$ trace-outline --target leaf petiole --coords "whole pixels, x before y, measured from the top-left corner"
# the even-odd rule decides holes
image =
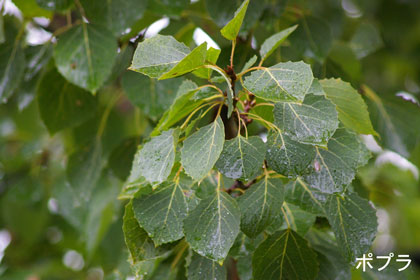
[[[181,130],[183,130],[195,113],[201,109],[205,107],[210,105],[211,104],[216,102],[208,102],[210,103],[206,103],[198,107],[192,112],[190,114],[181,126]],[[215,103],[218,104],[218,103],[219,102]],[[213,107],[215,105],[214,103]]]

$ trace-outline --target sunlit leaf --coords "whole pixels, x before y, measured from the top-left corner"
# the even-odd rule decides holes
[[[361,134],[376,134],[372,126],[366,105],[359,93],[348,83],[344,82],[339,79],[329,79],[320,81],[328,99],[329,99],[337,106],[338,116],[341,122],[347,127]]]
[[[155,37],[149,38],[137,45],[130,69],[136,71],[154,78],[158,78],[173,68],[178,63],[190,53],[190,49],[182,43],[175,40],[172,36],[156,35]]]
[[[226,39],[231,40],[235,40],[238,34],[242,24],[242,22],[245,16],[249,2],[249,0],[245,0],[238,9],[235,13],[233,19],[226,24],[221,31],[221,33]]]

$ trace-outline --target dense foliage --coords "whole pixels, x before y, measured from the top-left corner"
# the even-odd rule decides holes
[[[420,6],[416,1],[376,0],[274,1],[164,0],[11,0],[21,12],[3,13],[11,1],[1,2],[0,27],[0,240],[11,240],[4,253],[0,245],[0,278],[11,279],[236,279],[415,279],[415,255],[420,249],[420,201],[418,170],[420,163],[420,110],[416,95],[420,90],[420,65],[412,62],[419,57]],[[403,273],[393,261],[386,270],[363,272],[355,267],[356,259],[372,251],[376,254],[411,254],[414,263]],[[152,34],[153,23],[162,18],[170,23],[157,34]],[[201,43],[198,35],[205,32],[213,38]],[[35,44],[30,37],[49,37]]]

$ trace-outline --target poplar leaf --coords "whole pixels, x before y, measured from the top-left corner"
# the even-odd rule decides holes
[[[237,179],[249,180],[253,178],[258,174],[262,167],[262,165],[265,155],[266,148],[264,143],[259,136],[254,136],[248,138],[248,139],[239,135],[233,139],[225,141],[223,150],[216,164],[217,169],[228,178]]]
[[[257,96],[267,100],[276,102],[281,101],[303,101],[304,98],[313,81],[313,75],[310,66],[301,61],[299,62],[291,62],[279,63],[273,66],[259,70],[253,71],[250,75],[245,78],[244,83],[245,88],[252,93]]]
[[[154,242],[156,246],[178,240],[184,236],[183,229],[183,221],[187,216],[190,205],[182,185],[176,182],[165,182],[153,190],[150,186],[140,189],[133,200],[133,208],[135,216],[141,227],[147,232],[149,236]]]
[[[134,161],[131,173],[135,173],[143,177],[152,184],[159,184],[167,179],[175,162],[175,154],[179,131],[176,129],[172,129],[161,133],[161,135],[154,137],[138,151]],[[138,178],[131,178],[132,180],[136,180]]]
[[[285,41],[290,34],[296,29],[298,25],[294,25],[275,34],[269,37],[265,40],[261,46],[260,50],[261,60],[263,61],[268,57],[279,47],[281,43]]]
[[[58,37],[58,41],[54,49],[54,56],[57,68],[64,77],[72,83],[89,91],[95,93],[104,83],[110,74],[117,54],[117,43],[111,32],[102,26],[91,24],[83,23],[80,25],[72,28]]]
[[[96,108],[96,99],[88,92],[71,84],[60,75],[55,68],[53,68],[44,74],[37,89],[37,97],[40,114],[43,121],[47,127],[51,135],[63,129],[75,126],[85,121],[94,115]]]
[[[344,128],[338,128],[335,133],[331,138],[328,143],[327,149],[324,149],[316,147],[316,156],[309,169],[308,174],[303,176],[303,180],[311,186],[325,193],[341,192],[354,178],[358,167],[363,166],[371,156],[364,144],[360,141],[354,133]]]
[[[327,98],[331,100],[336,105],[339,119],[346,127],[351,129],[360,134],[377,134],[374,130],[371,123],[367,106],[361,96],[350,84],[339,79],[330,79],[326,80],[321,80],[320,82],[326,94]]]
[[[130,253],[131,259],[134,264],[141,261],[152,259],[156,258],[163,255],[168,252],[169,247],[168,245],[156,247],[151,238],[147,234],[145,230],[141,228],[138,222],[135,217],[132,204],[132,200],[126,205],[123,220],[123,230],[124,234],[125,242]]]
[[[222,280],[227,278],[227,271],[225,266],[222,266],[216,262],[200,255],[196,253],[192,252],[192,256],[190,258],[189,262],[187,262],[187,276],[188,280]]]
[[[311,280],[316,278],[319,269],[316,254],[308,245],[306,240],[301,237],[295,232],[290,229],[279,231],[270,236],[259,245],[254,253],[252,261],[253,273],[254,280],[281,279],[294,279]]]
[[[209,258],[220,263],[225,259],[237,236],[240,230],[240,222],[241,214],[238,206],[235,200],[226,193],[217,190],[214,194],[202,200],[198,205],[188,216],[184,222],[184,230],[187,241],[193,250],[202,256]]]
[[[216,49],[212,47],[210,47],[207,51],[206,58],[206,62],[209,62],[213,64],[216,64],[217,61],[221,51],[220,49]],[[211,76],[213,70],[209,68],[201,68],[196,70],[192,73],[201,78],[202,78],[210,80]]]
[[[12,94],[22,80],[25,68],[25,58],[22,46],[22,34],[19,35],[19,26],[14,18],[5,15],[4,20],[5,29],[3,38],[5,42],[0,44],[0,103],[4,103]]]
[[[187,174],[197,181],[203,179],[213,167],[218,159],[222,151],[225,138],[224,127],[223,122],[219,116],[214,122],[201,128],[190,136],[184,141],[184,145],[181,150],[181,162]]]
[[[267,148],[266,157],[268,166],[280,174],[290,177],[295,177],[306,173],[306,170],[313,160],[315,156],[315,148],[311,145],[300,143],[292,139],[283,133],[276,130],[270,130],[267,137]]]
[[[325,146],[330,138],[334,133],[338,126],[338,120],[336,108],[334,104],[323,96],[308,94],[302,103],[294,102],[288,102],[276,103],[273,112],[276,125],[293,139],[302,143],[321,145]]]
[[[200,66],[204,65],[207,53],[207,43],[204,43],[192,50],[192,51],[167,72],[160,76],[158,80],[162,80],[176,77],[190,72],[194,70],[199,68]]]
[[[338,195],[330,195],[326,203],[326,212],[328,220],[335,234],[338,244],[341,244],[340,249],[348,262],[354,262],[356,257],[357,258],[361,256],[368,251],[376,235],[378,223],[377,224],[376,210],[370,205],[368,201],[360,197],[354,193],[346,193],[342,196]]]
[[[238,34],[245,16],[249,2],[249,0],[245,0],[241,5],[235,13],[235,14],[232,20],[230,21],[222,28],[221,33],[225,38],[232,41],[235,40]]]
[[[259,234],[275,220],[277,216],[281,215],[281,209],[283,202],[283,185],[281,180],[277,179],[269,179],[266,177],[257,183],[252,185],[244,194],[239,197],[238,202],[241,212],[241,230],[248,236],[252,238],[256,237]]]
[[[138,44],[134,54],[132,64],[129,69],[139,72],[153,78],[158,78],[170,70],[190,53],[190,49],[182,43],[179,42],[171,36],[159,35],[149,38]]]

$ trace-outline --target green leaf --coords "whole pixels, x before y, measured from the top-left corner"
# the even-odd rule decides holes
[[[134,53],[134,46],[130,45],[126,45],[121,47],[114,62],[114,64],[112,68],[111,73],[108,77],[107,80],[104,85],[106,86],[108,85],[112,85],[115,81],[116,79],[120,79],[120,75],[121,76],[127,72],[131,72],[126,70],[129,66]]]
[[[279,47],[281,43],[283,43],[292,32],[296,29],[298,25],[294,25],[275,34],[267,38],[262,44],[259,52],[261,57],[261,61],[263,61],[268,57]]]
[[[199,204],[189,215],[184,221],[184,230],[187,241],[195,252],[203,256],[219,262],[220,264],[225,259],[237,236],[240,230],[240,222],[241,214],[238,206],[235,200],[227,194],[218,190],[213,195],[202,200]]]
[[[42,77],[50,68],[47,66],[51,59],[53,52],[53,47],[51,43],[44,44],[46,45],[28,46],[25,49],[25,58],[27,65],[24,74],[24,78],[20,86],[20,94],[27,95],[35,95],[39,82]]]
[[[327,64],[327,69],[332,68],[336,76],[338,75],[342,77],[343,79],[351,81],[356,84],[360,82],[362,72],[361,71],[362,67],[360,60],[356,56],[353,51],[347,43],[343,42],[335,42],[332,48],[328,57]]]
[[[184,142],[184,144],[181,150],[181,162],[187,174],[196,180],[200,180],[206,176],[208,172],[212,169],[219,157],[222,151],[225,138],[224,127],[223,122],[219,116],[214,122],[201,128],[196,132],[187,138]]]
[[[357,28],[352,38],[351,37],[350,45],[356,55],[358,59],[365,57],[383,46],[383,42],[378,30],[375,26],[369,23],[362,22]]]
[[[224,71],[220,70],[220,68],[211,66],[210,67],[221,75],[227,84],[227,100],[228,110],[227,117],[230,118],[233,111],[233,99],[235,95],[231,85],[231,80]]]
[[[254,65],[257,60],[257,56],[255,55],[253,55],[245,64],[242,69],[241,72],[244,72],[245,71]]]
[[[17,177],[12,187],[2,194],[0,198],[0,206],[2,225],[13,233],[15,238],[19,238],[22,247],[38,245],[39,240],[45,237],[45,231],[51,221],[48,209],[46,203],[41,203],[40,199],[44,198],[46,196],[44,186],[38,179],[28,174],[22,174],[22,176]],[[24,248],[21,252],[27,252]]]
[[[333,39],[332,32],[330,25],[323,19],[310,16],[306,16],[299,22],[299,26],[293,34],[289,37],[291,44],[292,51],[300,56],[304,56],[309,57],[315,59],[319,62],[323,62],[328,55],[330,50],[332,46]]]
[[[211,87],[205,86],[207,87],[201,87],[196,89],[192,99],[195,100],[205,99],[213,96],[219,94],[219,92],[215,89]]]
[[[100,177],[95,186],[94,192],[93,192],[85,211],[86,218],[83,230],[83,236],[85,240],[85,245],[88,257],[91,258],[95,252],[114,220],[113,217],[117,214],[117,210],[119,210],[119,205],[115,198],[118,193],[120,187],[119,182],[117,179],[109,174],[105,174]]]
[[[198,86],[193,82],[189,80],[184,80],[177,92],[176,97],[169,109],[164,114],[155,128],[152,135],[156,135],[160,131],[168,129],[175,124],[181,120],[204,102],[201,100],[191,100],[194,95],[197,91]]]
[[[182,185],[174,181],[169,183],[166,182],[158,186],[154,191],[151,187],[147,187],[140,189],[133,200],[133,210],[136,218],[142,228],[147,232],[149,236],[154,242],[156,246],[166,243],[172,242],[180,239],[184,236],[183,229],[183,221],[187,216],[189,209],[189,204],[188,199]]]
[[[192,255],[187,263],[187,276],[188,280],[221,280],[226,279],[227,275],[227,271],[225,266],[221,266],[216,262],[209,259],[193,252],[192,251]]]
[[[331,100],[336,105],[339,119],[345,126],[361,134],[376,134],[373,128],[369,117],[369,113],[366,105],[359,93],[349,84],[339,79],[330,79],[326,80],[321,80],[320,82],[326,94],[327,98]]]
[[[127,180],[128,183],[125,184],[120,193],[118,197],[118,199],[124,200],[125,199],[132,199],[137,192],[138,192],[140,188],[145,187],[148,185],[148,184],[144,178],[145,177],[141,177],[137,180],[131,180],[131,178],[135,178],[139,175],[134,172],[132,172],[129,176]]]
[[[123,219],[123,230],[124,234],[125,242],[130,253],[132,263],[136,263],[140,261],[151,259],[161,256],[167,252],[167,248],[164,246],[155,247],[155,245],[152,240],[147,234],[147,232],[140,227],[137,221],[133,210],[132,201],[130,201],[125,207],[125,213]]]
[[[179,42],[171,36],[157,35],[138,44],[133,59],[132,64],[129,69],[139,72],[154,78],[158,78],[168,72],[190,54],[190,49],[182,43]],[[205,48],[201,45],[195,49],[194,59],[201,59]],[[182,63],[183,70],[192,64],[189,63],[196,63],[196,61],[192,61],[190,57]],[[205,58],[205,52],[204,54],[203,63]]]
[[[248,180],[253,179],[260,172],[265,156],[266,148],[264,143],[259,136],[252,136],[247,139],[239,135],[233,139],[226,141],[224,144],[223,150],[216,164],[217,169],[228,178]]]
[[[318,216],[325,216],[324,206],[329,194],[323,193],[319,190],[308,185],[299,177],[294,181],[290,181],[285,187],[285,200],[300,207],[302,209],[306,211],[317,215]]]
[[[117,42],[110,32],[102,26],[91,24],[82,23],[81,25],[72,28],[60,36],[54,50],[54,56],[57,67],[59,71],[67,80],[76,85],[95,93],[103,84],[111,72],[112,67],[117,54]]]
[[[283,209],[283,225],[279,229],[284,229],[290,228],[302,236],[304,236],[313,225],[314,225],[316,217],[315,215],[308,212],[304,211],[297,206],[286,202],[285,201],[282,207]]]
[[[335,234],[338,244],[341,244],[340,249],[348,262],[354,262],[356,258],[360,257],[369,250],[377,231],[378,224],[375,210],[368,201],[360,197],[354,193],[346,193],[342,196],[338,195],[331,195],[326,202],[326,212],[328,220]]]
[[[96,108],[96,100],[90,93],[71,84],[60,75],[55,68],[52,68],[43,75],[37,90],[38,105],[41,117],[51,135],[63,129],[75,126],[85,121],[94,115]]]
[[[313,229],[305,236],[317,253],[320,266],[319,274],[317,279],[322,280],[330,280],[351,279],[350,266],[341,254],[334,238],[329,231],[323,232]]]
[[[0,14],[0,44],[3,44],[5,41],[6,40],[4,30],[4,25],[3,14]]]
[[[193,188],[195,192],[195,195],[201,199],[204,199],[208,197],[213,195],[216,191],[218,182],[218,177],[216,172],[211,172],[209,176],[205,177],[204,179],[199,182],[195,183]],[[234,180],[225,177],[224,175],[220,176],[220,184],[223,189],[227,189],[233,185],[234,184]]]
[[[315,95],[310,94],[306,96],[303,103],[289,102],[276,103],[273,111],[274,115],[275,123],[278,127],[293,139],[302,143],[321,145],[325,146],[327,144],[328,140],[334,133],[338,126],[338,121],[337,112],[334,104],[323,96]]]
[[[322,86],[320,82],[317,78],[314,78],[310,88],[309,87],[308,94],[319,95],[325,96],[326,95]]]
[[[85,202],[89,201],[93,189],[100,176],[103,164],[101,143],[92,142],[89,145],[83,146],[70,155],[68,159],[66,173],[71,186],[79,201],[83,201]]]
[[[63,11],[69,8],[73,3],[73,1],[69,0],[36,0],[37,4],[44,9],[54,11]]]
[[[380,134],[378,141],[382,146],[398,153],[408,158],[418,144],[420,137],[420,129],[413,129],[413,123],[420,123],[420,113],[419,106],[415,103],[397,96],[388,97],[382,96],[380,97],[367,86],[363,86],[363,90],[369,100],[369,111],[372,117],[374,127]]]
[[[252,256],[247,256],[245,257],[239,257],[236,261],[236,265],[238,272],[239,279],[244,280],[252,280]]]
[[[136,137],[131,137],[125,139],[116,146],[112,151],[108,159],[108,166],[118,178],[124,181],[128,177],[130,173],[130,169],[140,140]]]
[[[148,9],[150,9],[153,13],[161,15],[172,16],[178,18],[180,15],[186,8],[190,3],[190,1],[188,0],[175,0],[177,1],[169,0],[149,0],[148,3]]]
[[[216,49],[212,47],[211,47],[207,50],[206,59],[204,59],[212,64],[216,64],[217,61],[221,51],[220,49]],[[192,73],[199,77],[210,80],[211,76],[213,70],[210,68],[201,68],[196,70]]]
[[[245,16],[246,12],[249,2],[249,0],[245,0],[241,5],[235,13],[233,19],[228,22],[227,25],[222,28],[221,33],[225,38],[232,41],[235,40],[238,34]]]
[[[16,19],[12,17],[6,16],[4,18],[5,32],[4,37],[6,42],[0,45],[0,103],[5,103],[17,88],[23,77],[25,66],[25,58],[22,46],[23,30],[19,30],[19,26]]]
[[[316,156],[311,166],[308,171],[309,173],[303,176],[303,179],[308,185],[325,193],[341,192],[354,179],[357,168],[366,164],[371,155],[365,146],[357,137],[354,133],[344,128],[338,128],[335,133],[328,142],[327,150],[316,147]]]
[[[13,0],[13,4],[15,4],[17,8],[21,11],[26,18],[39,17],[44,17],[48,18],[52,17],[52,13],[42,8],[38,5],[36,0]]]
[[[195,70],[204,64],[206,59],[207,53],[207,43],[203,43],[197,47],[193,50],[173,67],[170,70],[159,77],[159,80],[162,80],[177,77]]]
[[[122,86],[130,101],[141,109],[144,114],[145,114],[153,120],[156,120],[169,108],[176,96],[176,89],[180,86],[182,81],[179,79],[174,79],[166,81],[158,81],[141,74],[130,71],[128,71],[123,74],[121,82]]]
[[[253,238],[259,234],[275,220],[277,216],[281,215],[281,209],[283,202],[283,185],[281,180],[277,179],[269,179],[266,177],[257,183],[251,186],[243,195],[239,197],[238,202],[241,212],[241,230],[250,237]]]
[[[318,272],[318,263],[316,257],[316,253],[308,246],[307,241],[288,228],[287,230],[279,231],[270,236],[258,246],[254,254],[252,262],[253,272],[253,276],[255,280],[279,279],[315,279]]]
[[[304,173],[315,157],[315,148],[311,145],[304,144],[293,140],[288,136],[276,130],[272,130],[268,132],[267,141],[267,147],[266,158],[268,166],[278,173],[290,177],[295,177]]]
[[[142,176],[149,182],[152,184],[158,184],[164,182],[170,174],[175,161],[175,154],[179,133],[178,129],[172,129],[161,133],[161,135],[154,137],[137,152],[138,154],[133,162],[132,173],[138,174],[139,177],[135,178],[130,178],[131,180],[135,180]]]
[[[246,89],[255,95],[264,99],[272,101],[303,101],[304,98],[313,81],[313,75],[310,66],[301,61],[299,62],[292,62],[280,63],[270,67],[255,71],[245,78],[244,85]]]
[[[226,25],[232,18],[232,14],[234,14],[236,10],[238,10],[239,3],[236,1],[213,0],[205,0],[205,4],[207,11],[211,18],[217,25],[217,26],[222,27]]]
[[[148,0],[113,0],[105,3],[101,0],[80,0],[87,18],[91,23],[100,24],[105,26],[112,31],[114,35],[118,36],[122,34],[138,20],[141,19],[146,9]]]

